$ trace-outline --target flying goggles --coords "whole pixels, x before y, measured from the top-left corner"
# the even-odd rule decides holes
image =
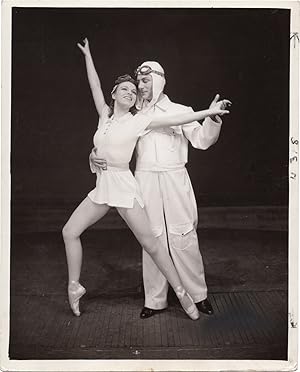
[[[139,74],[143,75],[147,75],[151,73],[154,73],[160,76],[164,77],[164,73],[160,72],[161,71],[154,70],[149,66],[145,65],[138,67],[134,72],[136,77]]]

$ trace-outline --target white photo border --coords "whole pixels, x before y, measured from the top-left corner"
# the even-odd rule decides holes
[[[12,7],[31,7],[82,8],[97,7],[101,8],[136,7],[154,8],[158,7],[221,8],[268,8],[291,9],[290,75],[290,132],[289,139],[290,143],[289,152],[290,160],[294,155],[296,150],[299,155],[299,86],[299,25],[300,5],[298,1],[192,1],[188,0],[182,1],[163,0],[158,1],[136,0],[35,0],[2,0],[2,55],[1,59],[2,85],[2,93],[1,104],[2,108],[1,145],[1,236],[0,281],[1,285],[0,318],[1,325],[0,332],[0,369],[11,371],[137,371],[244,371],[285,371],[297,369],[298,353],[298,264],[299,260],[298,253],[299,239],[298,235],[299,221],[299,181],[298,162],[289,162],[289,262],[288,343],[288,361],[260,360],[22,360],[10,360],[8,356],[9,340],[10,286],[10,204],[11,196],[10,157],[11,89],[12,15]]]

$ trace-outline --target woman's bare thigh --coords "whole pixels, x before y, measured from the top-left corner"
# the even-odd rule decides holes
[[[107,204],[97,204],[92,202],[89,197],[86,197],[73,212],[65,226],[64,229],[71,230],[72,234],[78,236],[90,226],[97,222],[99,220],[107,213],[110,208]]]

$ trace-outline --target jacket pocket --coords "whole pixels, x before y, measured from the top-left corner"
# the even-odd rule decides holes
[[[177,224],[169,225],[169,236],[170,246],[175,249],[182,250],[188,249],[189,247],[197,242],[197,234],[192,223],[188,223],[184,224]]]

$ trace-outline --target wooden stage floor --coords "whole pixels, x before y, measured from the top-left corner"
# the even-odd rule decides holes
[[[286,322],[287,316],[285,307],[286,295],[283,291],[249,292],[214,293],[209,296],[215,311],[213,316],[202,315],[198,321],[190,321],[176,303],[171,303],[168,309],[146,320],[139,319],[139,313],[143,299],[128,297],[119,298],[95,297],[87,296],[82,302],[83,313],[80,318],[73,317],[68,310],[68,305],[64,295],[33,296],[12,296],[12,322],[10,355],[14,359],[135,359],[143,358],[148,359],[272,359],[285,360],[287,336]]]
[[[288,270],[287,231],[199,230],[199,236],[201,249],[205,265],[209,296],[215,312],[213,316],[202,315],[198,321],[190,321],[180,307],[173,293],[169,292],[169,308],[157,315],[144,321],[138,317],[143,304],[143,296],[141,282],[141,251],[132,234],[126,229],[114,230],[88,231],[83,235],[84,259],[81,279],[88,291],[81,301],[82,316],[76,319],[69,310],[66,293],[67,281],[67,270],[61,232],[19,233],[12,234],[11,259],[10,348],[9,353],[10,359],[24,360],[29,359],[263,359],[286,360],[288,323],[287,304],[287,284]]]

